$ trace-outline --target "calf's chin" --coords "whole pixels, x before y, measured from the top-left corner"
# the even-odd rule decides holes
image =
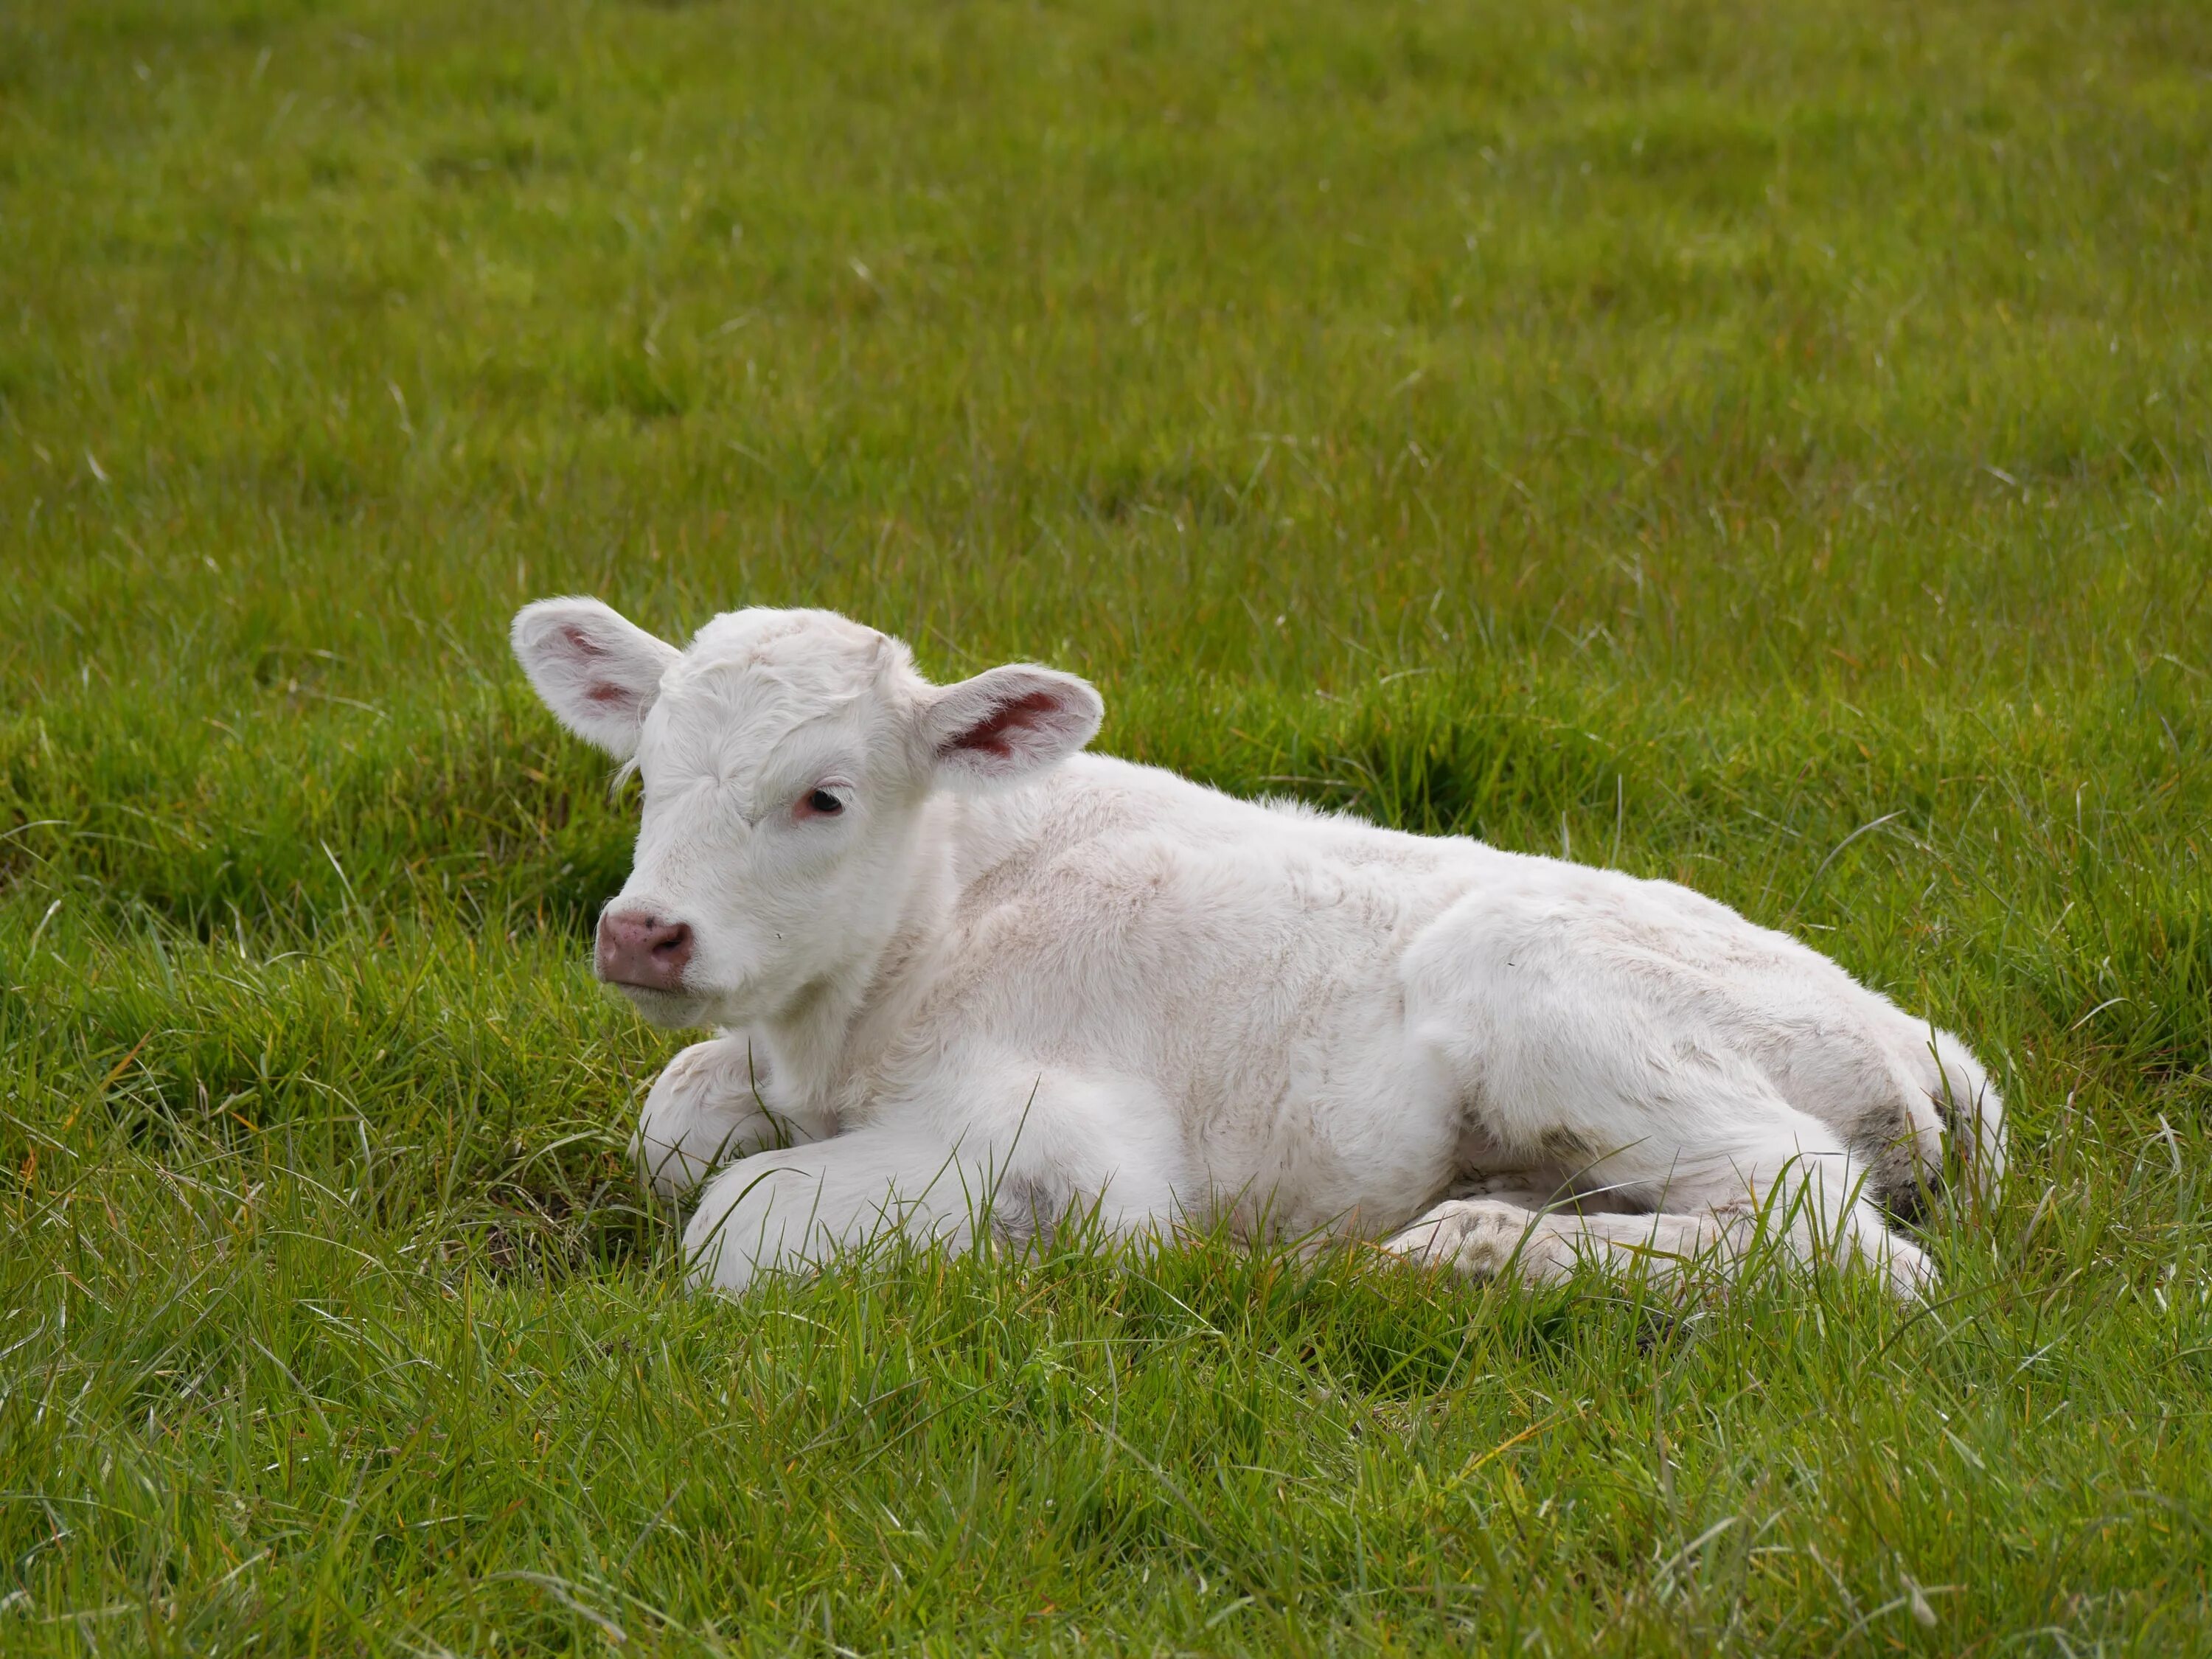
[[[643,1020],[655,1027],[666,1030],[679,1030],[701,1027],[710,1024],[706,1000],[689,994],[665,992],[641,987],[624,985],[617,987]]]

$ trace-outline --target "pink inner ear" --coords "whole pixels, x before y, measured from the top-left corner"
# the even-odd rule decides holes
[[[1028,729],[1059,708],[1059,698],[1050,690],[1036,690],[997,706],[988,716],[946,741],[942,752],[976,751],[1011,759],[1015,747],[1010,733]]]
[[[572,625],[561,629],[562,638],[581,662],[594,663],[608,655],[606,649],[580,627]],[[600,706],[629,705],[636,701],[629,688],[609,680],[592,680],[585,689],[584,695],[589,702]]]

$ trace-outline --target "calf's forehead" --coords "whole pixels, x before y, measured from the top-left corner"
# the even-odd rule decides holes
[[[840,661],[853,663],[874,660],[897,644],[886,635],[832,611],[809,609],[750,608],[719,614],[698,631],[684,654],[686,663],[757,664],[770,667]]]
[[[723,773],[758,767],[795,740],[810,748],[838,739],[866,743],[919,684],[903,646],[878,631],[823,611],[755,610],[727,613],[706,624],[668,673],[647,726],[647,747],[657,759],[682,769],[702,768]]]

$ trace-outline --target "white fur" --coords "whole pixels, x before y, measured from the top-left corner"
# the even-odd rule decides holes
[[[1583,1259],[1670,1271],[1692,1255],[1731,1265],[1759,1236],[1802,1260],[1833,1249],[1878,1267],[1901,1295],[1929,1282],[1928,1258],[1887,1225],[1870,1192],[1902,1200],[1940,1179],[1946,1122],[1978,1178],[2002,1171],[2002,1104],[1971,1054],[1801,944],[1680,886],[1220,793],[1160,770],[1076,753],[1098,726],[1097,694],[1081,680],[1024,664],[932,688],[899,642],[826,611],[748,610],[716,617],[681,654],[586,599],[529,606],[514,634],[530,678],[570,728],[639,765],[645,799],[634,872],[617,902],[690,925],[696,942],[680,994],[625,988],[648,1019],[720,1032],[679,1054],[649,1096],[635,1143],[651,1180],[672,1196],[699,1188],[685,1242],[700,1279],[731,1291],[890,1227],[959,1245],[979,1214],[1018,1237],[1081,1208],[1131,1237],[1222,1214],[1247,1230],[1361,1236],[1465,1272],[1558,1278]]]

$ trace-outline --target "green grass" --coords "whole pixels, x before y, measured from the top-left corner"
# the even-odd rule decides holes
[[[1047,5],[30,0],[0,21],[0,1647],[11,1653],[700,1651],[2179,1653],[2212,1643],[2212,12],[2193,0],[1616,0]],[[1033,655],[1091,675],[1109,701],[1104,747],[1219,781],[1686,881],[1808,939],[1973,1042],[2011,1097],[2017,1175],[1993,1209],[1936,1225],[1943,1297],[1908,1313],[1852,1279],[1763,1280],[1680,1310],[1615,1291],[1480,1288],[1200,1242],[1146,1261],[893,1258],[730,1304],[691,1296],[619,1152],[639,1093],[672,1048],[589,983],[587,921],[623,877],[631,806],[526,694],[501,641],[517,603],[589,590],[676,634],[737,603],[828,603],[908,635],[938,674]]]

